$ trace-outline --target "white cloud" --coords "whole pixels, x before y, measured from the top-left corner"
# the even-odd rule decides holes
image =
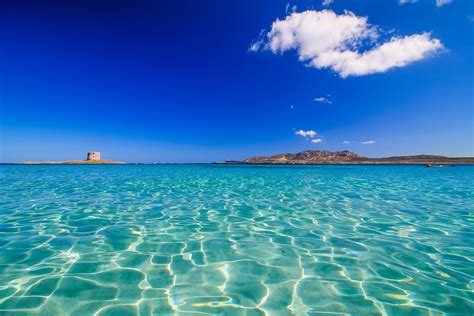
[[[322,2],[322,6],[328,6],[334,2],[334,0],[325,0]]]
[[[444,6],[442,5],[448,4],[452,2],[452,0],[436,0],[436,6],[439,7]]]
[[[363,141],[357,142],[359,141],[348,141],[346,140],[341,143],[346,144],[359,144],[359,143],[363,145],[371,144],[375,144],[377,142],[373,140]]]
[[[317,134],[314,130],[310,130],[306,131],[302,130],[299,130],[295,132],[295,135],[301,135],[299,136],[314,138]]]
[[[436,0],[435,3],[437,7],[440,7],[446,4],[448,4],[452,2],[452,0]],[[415,3],[419,1],[417,0],[399,0],[399,4],[401,5],[409,3]]]
[[[332,100],[329,99],[330,95],[326,96],[328,97],[320,97],[314,98],[314,101],[322,103],[331,104],[332,104]]]
[[[351,76],[361,76],[376,73],[382,73],[394,68],[402,67],[425,58],[443,48],[439,39],[434,38],[428,33],[415,34],[402,37],[394,36],[388,41],[378,45],[376,41],[380,34],[378,28],[369,24],[366,17],[360,17],[346,10],[343,14],[337,15],[333,10],[308,10],[303,12],[293,12],[284,19],[274,21],[270,31],[261,35],[260,39],[252,44],[249,50],[254,51],[268,50],[274,53],[283,53],[290,50],[296,50],[300,61],[304,62],[309,66],[319,69],[331,69],[344,78]],[[365,51],[359,49],[369,46]]]
[[[311,142],[314,143],[320,143],[324,141],[320,138],[316,138],[318,139],[312,139]]]

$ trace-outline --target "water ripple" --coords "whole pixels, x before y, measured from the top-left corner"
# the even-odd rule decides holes
[[[414,166],[289,166],[130,165],[126,166],[0,166],[0,279],[0,315],[302,315],[465,315],[474,314],[474,167],[468,166],[435,170]]]

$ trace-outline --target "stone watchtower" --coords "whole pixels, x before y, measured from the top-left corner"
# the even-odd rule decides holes
[[[88,152],[87,155],[87,160],[100,160],[100,152]]]

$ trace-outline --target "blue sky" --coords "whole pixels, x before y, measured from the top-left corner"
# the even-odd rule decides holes
[[[411,154],[439,154],[453,156],[474,156],[474,77],[474,5],[472,1],[454,0],[442,6],[431,0],[400,4],[398,0],[370,1],[335,0],[326,6],[320,1],[69,1],[19,1],[0,2],[0,127],[1,162],[32,160],[60,160],[84,158],[87,151],[101,151],[103,158],[134,162],[207,162],[310,149],[349,150],[371,157]]]

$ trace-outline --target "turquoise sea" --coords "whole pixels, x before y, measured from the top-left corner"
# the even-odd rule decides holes
[[[2,165],[0,171],[0,315],[340,315],[474,315],[474,166],[432,169],[421,166],[252,166],[230,165],[75,165]]]

